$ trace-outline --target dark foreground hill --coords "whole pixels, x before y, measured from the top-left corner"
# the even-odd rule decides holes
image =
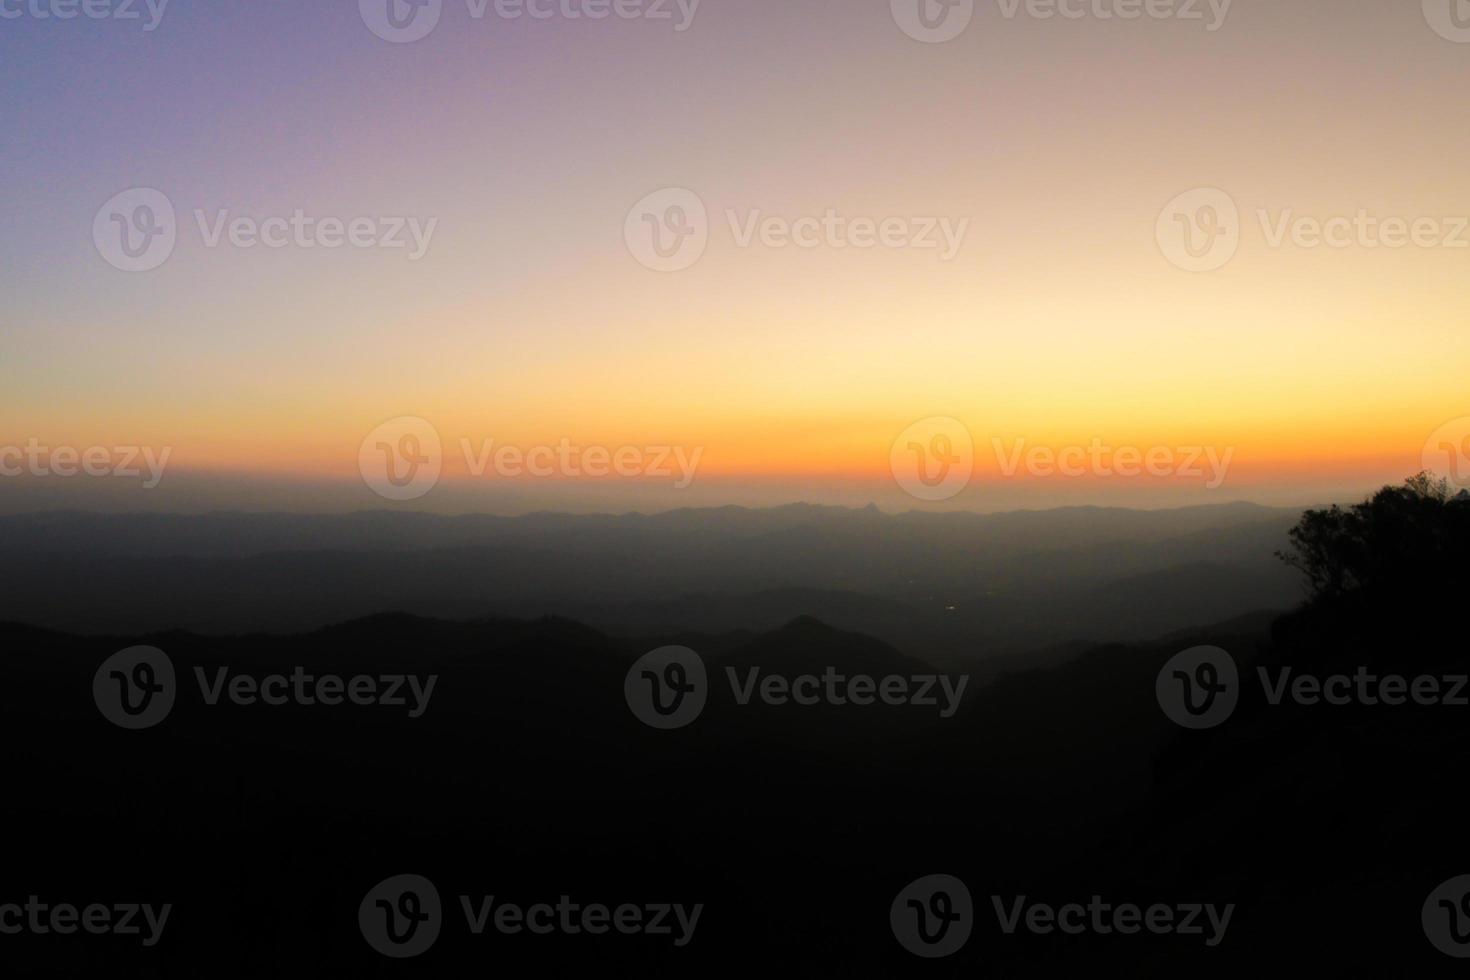
[[[1305,611],[1272,643],[1227,627],[1148,645],[1096,648],[1063,665],[969,685],[952,715],[937,705],[742,703],[727,679],[821,672],[923,678],[935,669],[880,642],[801,618],[774,632],[711,638],[704,651],[709,703],[687,727],[660,731],[639,720],[624,693],[630,668],[658,639],[627,643],[567,620],[447,622],[384,615],[295,636],[208,639],[184,633],[80,638],[15,626],[0,628],[8,838],[1,901],[172,903],[166,935],[152,948],[122,936],[0,936],[7,975],[152,977],[529,975],[579,969],[653,976],[744,975],[767,968],[820,976],[1235,976],[1262,969],[1346,976],[1432,976],[1457,963],[1430,948],[1420,924],[1420,904],[1439,882],[1467,870],[1459,783],[1470,757],[1463,709],[1273,709],[1249,675],[1252,664],[1289,661],[1314,612]],[[1228,928],[1213,946],[1204,935],[1006,933],[992,903],[1024,901],[1234,906]],[[702,905],[693,937],[470,931],[460,898],[519,904]],[[1183,647],[1206,641],[1229,650],[1246,678],[1236,716],[1213,730],[1185,731],[1164,717],[1154,689],[1161,666]],[[931,962],[905,951],[890,928],[890,904],[907,883],[931,873],[958,876],[973,894],[973,936],[957,954]],[[432,880],[442,900],[443,929],[432,948],[412,960],[387,959],[368,946],[357,916],[370,888],[402,873]],[[128,731],[105,719],[92,692],[97,669],[118,649],[142,642],[166,652],[179,682],[173,709],[154,727]],[[233,677],[292,673],[319,676],[372,677],[416,676],[421,692],[400,684],[404,704],[232,704]]]

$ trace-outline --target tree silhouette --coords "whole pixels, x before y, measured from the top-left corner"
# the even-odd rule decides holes
[[[1281,661],[1318,669],[1355,668],[1360,665],[1428,670],[1463,661],[1463,609],[1470,578],[1470,494],[1452,496],[1447,482],[1422,472],[1398,486],[1386,486],[1359,505],[1306,511],[1290,535],[1290,548],[1277,556],[1304,574],[1309,595],[1303,606],[1273,624],[1274,655]]]
[[[1410,588],[1436,591],[1466,577],[1466,561],[1470,554],[1470,507],[1464,493],[1452,497],[1447,481],[1422,471],[1399,486],[1386,486],[1364,502],[1345,509],[1335,505],[1325,510],[1308,510],[1290,533],[1290,549],[1276,554],[1306,576],[1310,601],[1329,600],[1357,593],[1398,593]]]

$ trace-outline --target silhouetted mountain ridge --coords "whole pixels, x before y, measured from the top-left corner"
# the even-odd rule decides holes
[[[1087,637],[1132,642],[1191,624],[1270,607],[1286,608],[1299,597],[1294,576],[1273,557],[1297,515],[1245,504],[1147,512],[1087,507],[994,515],[906,513],[795,505],[771,510],[687,510],[658,515],[439,518],[412,514],[364,514],[318,517],[276,515],[128,518],[83,515],[0,518],[0,617],[78,632],[137,632],[180,627],[207,633],[298,632],[391,609],[434,618],[567,616],[623,636],[773,628],[803,613],[899,645],[921,647],[934,664],[962,665]]]

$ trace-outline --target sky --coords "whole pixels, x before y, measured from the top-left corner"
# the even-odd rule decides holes
[[[1074,0],[1025,2],[904,0],[616,0],[534,0],[535,18],[514,0],[442,0],[421,10],[390,0],[309,3],[89,0],[90,17],[65,0],[0,0],[0,222],[0,513],[41,509],[587,511],[807,502],[982,511],[1084,504],[1154,507],[1246,500],[1286,505],[1352,499],[1431,464],[1470,486],[1469,180],[1470,3],[1365,0]]]

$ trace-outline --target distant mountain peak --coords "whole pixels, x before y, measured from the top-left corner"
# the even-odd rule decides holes
[[[832,635],[842,632],[811,615],[802,615],[791,620],[782,626],[777,632],[784,634],[815,634]]]

